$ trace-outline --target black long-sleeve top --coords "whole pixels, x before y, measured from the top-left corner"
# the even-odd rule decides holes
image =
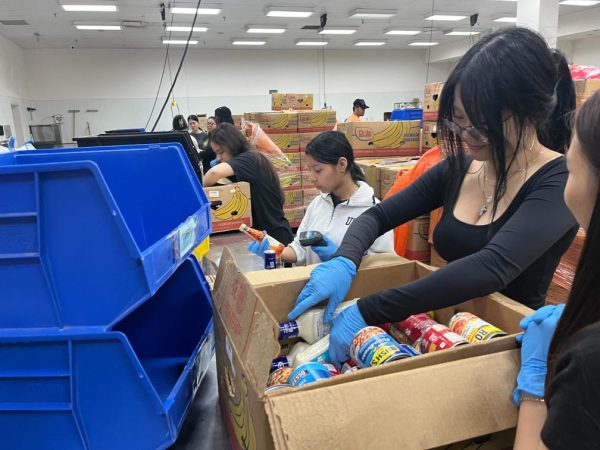
[[[361,299],[358,304],[360,312],[368,324],[400,321],[413,314],[450,306],[498,291],[515,300],[535,309],[542,306],[554,272],[563,253],[567,250],[578,229],[575,219],[564,203],[563,194],[568,174],[564,156],[547,163],[527,180],[516,195],[506,211],[489,225],[472,225],[460,221],[452,214],[461,183],[449,183],[449,162],[444,161],[429,170],[407,188],[363,213],[349,228],[335,256],[343,256],[353,261],[358,267],[365,252],[380,235],[406,222],[442,206],[445,210],[434,232],[435,249],[449,263],[426,277],[396,288],[384,290]]]

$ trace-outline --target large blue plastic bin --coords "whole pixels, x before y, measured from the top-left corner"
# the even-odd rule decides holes
[[[0,303],[0,328],[92,326],[109,324],[150,297],[169,277],[177,267],[210,232],[210,213],[209,204],[180,144],[150,144],[145,145],[28,151],[0,155]]]
[[[175,272],[149,300],[109,327],[76,327],[63,330],[3,330],[0,334],[0,447],[4,450],[68,450],[75,449],[98,450],[145,450],[165,448],[174,442],[202,378],[214,353],[210,291],[196,260],[192,256],[183,262]]]
[[[393,110],[390,120],[395,121],[423,120],[423,110],[419,108],[407,108],[403,109],[399,109]]]

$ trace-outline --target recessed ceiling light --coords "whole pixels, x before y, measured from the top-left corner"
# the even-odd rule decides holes
[[[119,31],[121,30],[121,26],[115,25],[76,25],[76,28],[80,30],[90,30],[109,31]]]
[[[261,46],[266,44],[266,41],[254,40],[233,40],[231,45],[248,46]]]
[[[114,5],[106,4],[62,4],[63,10],[70,12],[117,12],[117,6],[113,4]]]
[[[360,9],[356,9],[350,13],[349,18],[354,19],[388,19],[395,16],[398,13],[394,10],[378,10]]]
[[[418,41],[408,44],[411,46],[433,46],[438,45],[438,42],[422,41]]]
[[[325,28],[318,33],[320,34],[341,35],[348,35],[353,34],[357,32],[357,28]]]
[[[463,20],[467,18],[467,16],[449,15],[433,15],[424,19],[424,20],[433,21],[458,21]]]
[[[188,26],[167,26],[165,31],[176,32],[190,32],[192,27]],[[194,28],[194,32],[204,32],[208,31],[208,27],[204,26],[195,26]]]
[[[517,18],[515,17],[503,17],[495,19],[494,18],[494,22],[509,23],[515,23],[517,22]]]
[[[183,45],[187,44],[188,41],[184,40],[177,40],[163,39],[162,43],[165,44]],[[196,40],[190,40],[189,43],[190,45],[194,45],[198,44],[198,41]]]
[[[268,7],[265,12],[265,15],[269,17],[274,17],[297,18],[307,18],[313,15],[314,11],[304,8],[273,7]]]
[[[262,34],[281,34],[286,32],[286,28],[280,27],[271,27],[253,26],[249,26],[245,29],[247,33]]]
[[[401,35],[410,36],[417,35],[421,33],[421,31],[417,30],[400,30],[392,29],[385,32],[386,35]]]
[[[191,7],[171,7],[171,14],[183,14],[212,15],[216,15],[220,14],[221,10],[220,8],[198,8],[198,9]]]
[[[354,44],[356,46],[382,46],[386,44],[386,41],[355,41]]]
[[[480,34],[480,31],[466,31],[455,30],[444,33],[448,36],[471,36]]]
[[[295,42],[297,46],[323,46],[328,45],[328,41],[319,41],[303,40],[299,40]]]
[[[558,3],[562,5],[579,6],[594,6],[600,4],[600,1],[588,0],[563,0],[565,1],[561,1]]]

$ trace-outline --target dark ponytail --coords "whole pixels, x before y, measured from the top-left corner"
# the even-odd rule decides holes
[[[545,146],[563,154],[570,144],[572,129],[571,131],[572,114],[575,108],[576,102],[576,97],[574,85],[566,59],[562,53],[557,50],[553,50],[552,54],[557,73],[557,80],[555,86],[554,94],[556,102],[555,107],[551,115],[545,124],[540,129],[538,135],[540,142]]]
[[[184,131],[188,129],[188,124],[184,116],[182,115],[176,115],[173,119],[172,126],[173,124],[173,130],[182,131]]]
[[[343,133],[335,131],[331,131],[320,134],[309,142],[306,149],[306,155],[311,157],[322,164],[337,165],[341,157],[345,158],[348,163],[348,170],[353,181],[356,182],[361,181],[366,182],[365,176],[361,168],[357,165],[355,161],[352,147],[345,135]]]

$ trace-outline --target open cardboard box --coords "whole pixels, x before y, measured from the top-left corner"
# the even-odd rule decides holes
[[[264,394],[271,361],[281,350],[278,341],[278,322],[284,320],[314,266],[246,274],[242,273],[226,248],[222,257],[214,293],[215,330],[219,392],[222,412],[234,449],[321,449],[328,448],[427,449],[511,428],[516,425],[517,411],[510,400],[520,362],[514,334],[520,331],[518,322],[533,311],[497,293],[436,312],[438,321],[446,323],[456,310],[472,312],[512,334],[481,344],[464,346],[395,362],[376,368],[366,369],[301,387]],[[424,277],[436,269],[400,258],[383,255],[365,258],[347,298],[359,297]]]

